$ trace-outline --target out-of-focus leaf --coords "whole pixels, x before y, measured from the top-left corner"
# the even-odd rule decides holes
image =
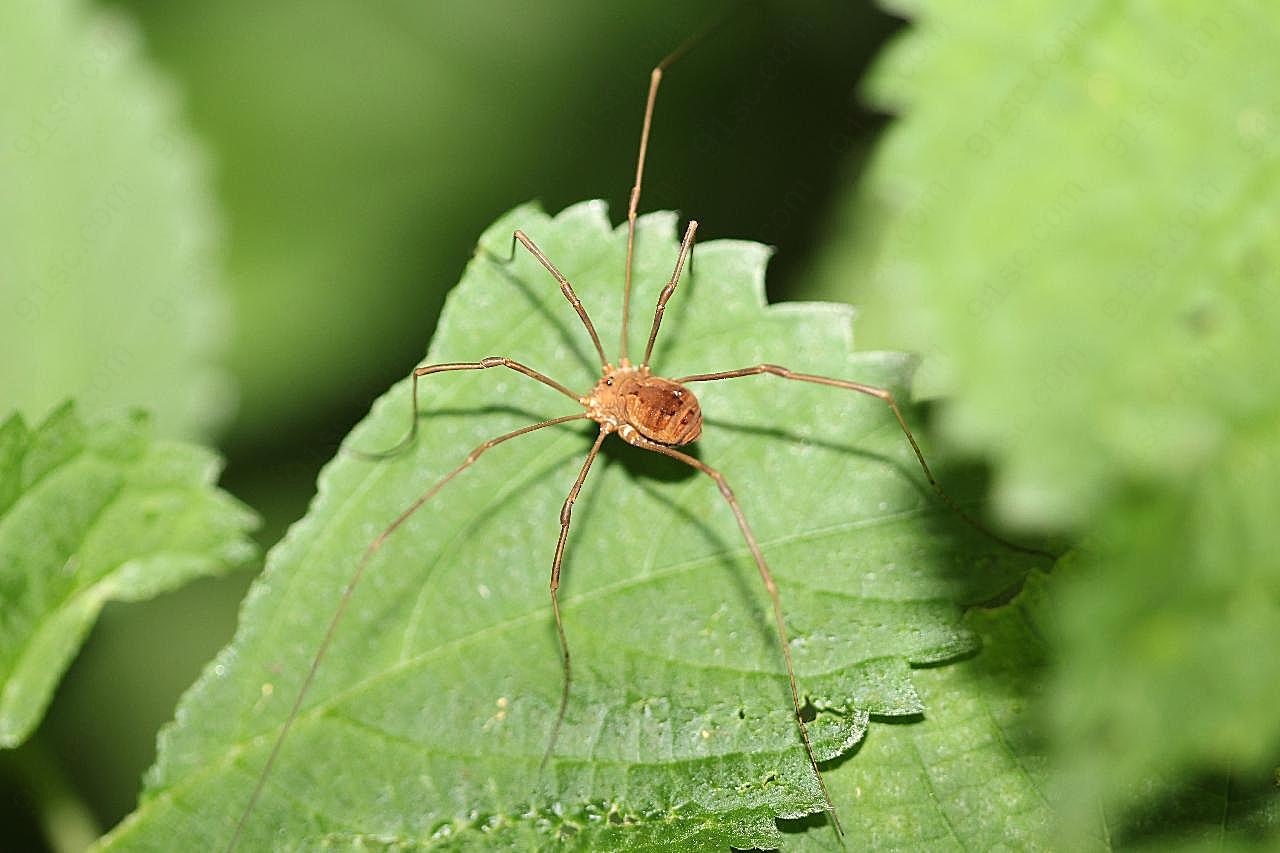
[[[914,4],[918,20],[878,67],[871,88],[880,103],[901,113],[881,151],[854,217],[876,214],[856,250],[872,253],[853,265],[833,254],[824,294],[869,301],[834,284],[839,271],[862,271],[879,337],[930,352],[929,384],[955,393],[941,420],[947,437],[994,460],[994,506],[1013,522],[1079,531],[1090,544],[1063,590],[1049,737],[1065,771],[1057,796],[1074,826],[1102,805],[1120,820],[1200,778],[1261,772],[1280,757],[1280,718],[1274,712],[1280,673],[1271,656],[1254,653],[1280,638],[1280,547],[1275,520],[1280,514],[1280,359],[1280,203],[1280,102],[1270,81],[1280,75],[1280,8],[1258,3],[1063,4],[1032,0],[989,6],[936,0]]]
[[[228,411],[227,382],[211,362],[229,334],[219,293],[218,231],[202,162],[177,116],[175,93],[139,59],[139,33],[124,15],[103,13],[78,0],[4,3],[0,10],[0,187],[0,335],[7,355],[0,362],[0,399],[31,417],[41,418],[63,399],[73,397],[90,411],[112,404],[139,405],[153,412],[164,435],[207,435]]]
[[[1280,373],[1257,368],[1272,361],[1280,312],[1280,207],[1273,202],[1280,182],[1280,107],[1270,81],[1280,74],[1280,9],[1241,0],[1211,6],[1184,0],[1155,7],[1025,0],[981,8],[952,0],[912,3],[919,20],[876,67],[870,88],[879,103],[901,113],[878,154],[859,212],[876,214],[873,262],[855,302],[870,301],[889,337],[932,356],[930,384],[953,392],[943,427],[951,439],[998,458],[995,504],[1009,520],[1057,528],[1086,520],[1104,496],[1130,479],[1180,482],[1212,463],[1233,430],[1263,423],[1280,398]],[[850,299],[849,256],[833,254],[821,292]]]
[[[1112,832],[1113,847],[1126,850],[1181,853],[1211,849],[1225,851],[1274,851],[1280,833],[1280,768],[1274,767],[1260,773],[1225,772],[1196,778],[1157,799],[1147,808],[1139,811],[1121,832]]]
[[[1062,576],[1061,607],[1052,638],[1063,651],[1052,690],[1052,729],[1063,764],[1062,806],[1082,815],[1094,809],[1099,799],[1114,809],[1148,810],[1198,776],[1228,777],[1234,771],[1255,775],[1280,764],[1280,716],[1276,714],[1280,661],[1268,651],[1280,635],[1280,578],[1276,570],[1273,508],[1280,505],[1280,465],[1273,436],[1236,434],[1216,464],[1184,490],[1136,489],[1117,501],[1072,570]],[[1273,820],[1270,827],[1280,840],[1280,824]]]
[[[0,746],[11,747],[21,742],[37,724],[59,680],[105,602],[145,599],[179,586],[196,577],[218,573],[248,561],[255,551],[246,534],[255,522],[252,513],[213,486],[220,463],[211,453],[194,445],[153,439],[145,418],[108,415],[82,420],[71,405],[64,405],[33,432],[17,414],[0,426]]]
[[[610,438],[575,509],[561,592],[575,668],[573,692],[556,756],[539,772],[562,685],[546,586],[561,505],[595,430],[578,425],[526,436],[494,449],[386,541],[358,590],[246,829],[244,848],[307,849],[323,842],[537,846],[560,838],[576,848],[774,846],[776,817],[814,813],[822,804],[796,732],[769,604],[728,508],[710,479]],[[758,535],[781,589],[801,690],[816,707],[815,748],[824,758],[846,752],[864,735],[869,713],[896,718],[923,710],[908,665],[944,661],[973,647],[952,594],[988,598],[1022,576],[1027,562],[963,525],[928,492],[893,417],[873,398],[763,376],[696,386],[708,424],[695,452],[725,472]],[[269,556],[267,571],[247,600],[237,638],[179,705],[138,810],[108,837],[107,849],[138,850],[224,843],[230,836],[356,561],[377,532],[481,441],[530,422],[579,410],[576,403],[507,370],[431,377],[423,390],[422,434],[412,450],[387,463],[341,455],[323,472],[310,513]],[[524,206],[494,224],[449,302],[430,351],[432,362],[510,354],[584,392],[599,373],[585,334],[547,272],[523,253],[507,268],[484,252],[507,253],[512,228],[523,227],[574,282],[611,352],[615,349],[625,229],[611,229],[602,204],[588,202],[553,218]],[[668,309],[653,364],[665,376],[766,361],[891,386],[906,398],[911,362],[900,354],[853,353],[848,312],[833,305],[763,305],[764,246],[718,240],[698,247],[691,274]],[[632,342],[645,341],[652,302],[675,258],[674,216],[658,213],[641,220]],[[407,429],[408,386],[402,382],[377,403],[346,445],[367,450],[391,446]],[[931,796],[918,778],[903,796]]]

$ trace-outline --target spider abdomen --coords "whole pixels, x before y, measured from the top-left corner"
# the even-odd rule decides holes
[[[684,445],[696,440],[700,435],[702,424],[700,407],[695,395],[687,388],[673,381],[650,376],[637,380],[624,392],[626,419],[640,433],[651,440],[668,445]]]

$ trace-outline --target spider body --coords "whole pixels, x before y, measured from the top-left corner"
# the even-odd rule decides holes
[[[681,446],[695,441],[701,435],[702,419],[700,406],[694,393],[678,382],[652,375],[647,366],[633,367],[624,363],[619,367],[606,366],[601,379],[589,395],[581,400],[589,417],[610,432],[616,431],[623,440],[633,444],[639,444],[638,436],[667,446]]]

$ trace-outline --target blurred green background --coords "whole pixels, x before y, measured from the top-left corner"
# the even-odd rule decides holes
[[[498,3],[178,2],[63,3],[66,28],[101,33],[149,77],[136,88],[161,91],[170,113],[156,121],[182,146],[186,180],[208,198],[198,297],[212,308],[177,305],[198,327],[215,313],[231,334],[228,343],[187,353],[192,364],[145,387],[121,388],[117,399],[80,381],[71,364],[61,382],[30,372],[6,383],[28,420],[36,421],[62,396],[102,394],[104,403],[138,402],[175,414],[160,420],[167,433],[212,440],[228,458],[222,485],[266,517],[258,538],[265,550],[305,511],[317,471],[373,398],[420,360],[444,298],[472,253],[477,236],[498,214],[530,198],[552,211],[585,198],[605,197],[616,220],[624,218],[649,70],[657,60],[714,17],[716,8],[686,4]],[[700,239],[742,236],[780,247],[770,269],[769,296],[781,300],[797,290],[848,183],[884,122],[857,97],[857,82],[886,38],[901,22],[862,3],[811,2],[749,5],[671,71],[659,99],[642,209],[678,209],[701,220]],[[30,808],[33,799],[65,785],[88,806],[91,824],[108,829],[133,807],[141,774],[154,757],[154,735],[205,661],[228,640],[251,573],[244,572],[141,604],[108,606],[32,743],[5,759],[0,820],[20,848],[42,844]],[[69,82],[50,85],[48,102],[79,114],[101,80],[50,37],[48,52],[32,61],[33,73],[44,80],[61,64]],[[103,115],[79,128],[52,169],[94,164],[102,137],[129,120],[131,103],[117,108],[107,93]],[[154,332],[134,317],[114,328],[94,311],[68,322],[68,339],[103,326],[104,348]],[[199,376],[216,389],[181,407],[174,399]],[[26,110],[38,120],[63,112],[34,102]],[[48,17],[18,2],[8,16]],[[72,189],[53,215],[75,209]],[[54,351],[46,372],[71,358]],[[180,346],[157,342],[159,360]],[[48,789],[36,796],[28,787],[33,777]],[[136,168],[122,152],[120,170]]]

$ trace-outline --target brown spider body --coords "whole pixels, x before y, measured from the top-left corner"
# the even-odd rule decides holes
[[[651,375],[648,366],[632,367],[624,363],[620,368],[608,366],[590,395],[581,399],[589,417],[599,423],[604,430],[617,433],[627,443],[638,444],[637,435],[663,445],[679,446],[691,443],[701,435],[702,415],[696,396],[685,386],[675,381]]]

